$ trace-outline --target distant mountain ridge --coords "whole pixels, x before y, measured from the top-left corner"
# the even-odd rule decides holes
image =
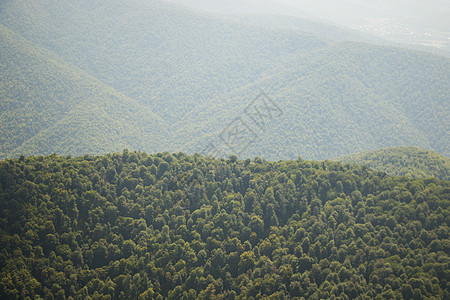
[[[450,159],[435,152],[413,147],[394,147],[345,156],[336,160],[346,163],[353,163],[362,165],[366,165],[376,170],[383,171],[394,176],[404,176],[416,178],[428,178],[432,177],[443,180],[450,180]]]
[[[283,110],[283,117],[273,120],[240,157],[259,156],[274,160],[301,156],[308,159],[324,159],[389,146],[412,145],[449,155],[450,144],[449,121],[450,60],[439,56],[397,48],[373,45],[349,39],[348,33],[335,28],[335,39],[323,33],[329,30],[304,20],[297,24],[305,24],[305,31],[256,22],[246,19],[229,20],[162,1],[145,1],[141,0],[100,2],[63,0],[58,2],[34,1],[8,1],[0,3],[1,44],[0,62],[3,67],[1,89],[0,159],[21,154],[50,154],[54,152],[64,155],[100,154],[127,148],[150,152],[165,151],[200,152],[226,128],[262,90]]]
[[[51,153],[55,152],[68,154],[83,153],[102,153],[114,148],[119,151],[132,144],[140,148],[153,148],[153,152],[163,148],[168,134],[165,122],[148,108],[109,87],[83,71],[70,64],[64,62],[54,54],[32,44],[10,31],[0,24],[1,64],[8,71],[16,75],[12,78],[4,75],[0,83],[2,94],[0,121],[0,153],[9,153],[14,156],[33,153]]]

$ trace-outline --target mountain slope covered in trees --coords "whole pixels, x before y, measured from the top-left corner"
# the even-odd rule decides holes
[[[163,149],[169,135],[165,122],[145,106],[104,84],[87,73],[62,60],[47,50],[33,45],[0,24],[0,62],[2,69],[0,84],[1,101],[0,106],[0,153],[13,155],[28,154],[50,154],[55,152],[75,155],[81,153],[105,153],[113,148],[117,150],[130,145],[140,148],[152,148],[156,151]]]
[[[333,162],[318,162],[305,160],[268,162],[260,158],[239,160],[234,156],[227,160],[216,160],[196,155],[161,153],[152,155],[126,151],[103,156],[63,157],[55,155],[44,157],[24,157],[0,162],[0,295],[2,299],[46,297],[51,298],[97,299],[104,297],[111,299],[189,299],[300,298],[321,299],[346,298],[372,299],[377,297],[401,299],[449,299],[449,226],[450,182],[433,179],[396,178],[364,167]]]
[[[390,146],[412,145],[449,155],[449,60],[439,56],[396,48],[360,43],[358,39],[339,29],[302,19],[294,28],[280,26],[276,18],[263,24],[238,16],[230,18],[200,12],[162,1],[111,1],[107,3],[87,1],[26,1],[13,0],[0,2],[2,85],[0,92],[3,108],[0,157],[10,157],[22,154],[75,154],[112,152],[125,147],[153,152],[163,150],[201,152],[211,140],[218,139],[223,131],[263,89],[283,112],[283,116],[271,121],[262,135],[240,156],[247,157],[261,156],[269,159],[294,158],[298,157],[323,159]],[[335,39],[324,33],[332,30]],[[89,105],[80,104],[89,97]],[[110,107],[102,112],[98,107]]]
[[[366,165],[374,169],[385,172],[394,176],[405,176],[417,178],[425,178],[434,177],[443,180],[450,180],[450,159],[435,152],[413,147],[393,147],[375,151],[367,152],[351,155],[337,159],[338,161],[346,163],[354,163],[362,165]]]
[[[262,74],[255,82],[243,88],[239,88],[224,96],[217,97],[198,107],[179,121],[181,130],[175,133],[176,140],[180,140],[191,131],[196,133],[195,138],[184,146],[191,151],[201,144],[216,136],[236,117],[243,115],[242,99],[250,102],[260,86],[283,111],[283,116],[267,122],[267,129],[244,155],[249,157],[264,156],[274,160],[286,157],[294,157],[298,154],[311,158],[328,159],[332,153],[353,153],[370,149],[378,149],[386,146],[415,145],[430,149],[439,149],[443,154],[448,153],[450,138],[448,129],[450,125],[447,116],[449,112],[448,100],[450,96],[448,88],[440,89],[449,85],[450,75],[447,69],[450,65],[447,59],[426,54],[403,50],[348,42],[338,44],[316,52],[299,52],[285,58],[279,66]],[[208,118],[211,114],[217,118]],[[190,127],[181,127],[187,123]],[[204,128],[208,128],[209,132],[204,132]]]
[[[115,151],[124,147],[152,152],[161,150],[200,152],[227,127],[262,90],[283,110],[283,117],[272,120],[264,132],[245,152],[239,153],[243,157],[262,156],[269,159],[294,158],[323,159],[392,146],[412,145],[450,155],[449,112],[450,59],[425,53],[363,43],[357,37],[339,29],[308,20],[292,21],[295,26],[280,26],[280,20],[260,22],[242,16],[224,17],[197,11],[163,1],[115,0],[106,3],[83,0],[74,2],[65,0],[55,2],[11,0],[0,2],[0,19],[3,34],[18,36],[1,46],[3,64],[1,97],[18,106],[5,106],[6,120],[1,122],[4,128],[12,124],[21,130],[13,136],[4,129],[1,134],[2,143],[0,157],[11,157],[23,153],[98,154]],[[85,120],[82,113],[65,114],[65,121],[52,127],[46,117],[50,111],[62,109],[53,95],[57,94],[71,108],[93,91],[88,84],[103,87],[116,95],[114,102],[99,95],[100,102],[110,105],[114,112],[107,112],[100,118],[89,109],[92,118]],[[51,79],[54,73],[48,57],[55,57],[67,67],[57,81]],[[21,109],[29,103],[29,96],[44,106],[35,105],[26,116],[32,123],[24,119]],[[21,74],[10,67],[27,68],[24,62],[36,60],[42,62]],[[137,108],[124,117],[119,112],[133,110],[120,108],[119,102]],[[82,74],[86,86],[81,86],[71,74]],[[93,119],[98,119],[100,126],[86,126]],[[121,134],[131,129],[133,139]],[[39,59],[34,49],[45,50]],[[80,134],[60,134],[74,131]]]

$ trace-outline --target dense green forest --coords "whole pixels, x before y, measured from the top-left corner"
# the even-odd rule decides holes
[[[305,19],[258,16],[222,16],[201,12],[168,2],[147,0],[77,1],[9,0],[0,2],[0,106],[0,158],[57,153],[64,155],[102,154],[126,148],[154,153],[163,151],[195,153],[200,151],[229,125],[262,90],[280,107],[284,116],[268,121],[265,129],[245,152],[237,153],[242,158],[258,156],[273,160],[294,159],[299,156],[310,159],[329,159],[363,151],[402,145],[412,145],[450,155],[449,122],[450,62],[448,58],[421,52],[367,43],[349,30]]]
[[[450,180],[450,159],[435,152],[414,147],[393,147],[351,155],[336,159],[344,163],[354,163],[362,165],[366,165],[371,168],[382,171],[394,176],[406,176],[416,178],[427,178],[432,177],[443,180]]]
[[[24,157],[0,162],[0,298],[5,299],[233,299],[302,299],[449,299],[450,253],[449,227],[450,182],[433,179],[417,179],[390,176],[366,167],[329,161],[319,162],[300,159],[287,161],[269,162],[261,158],[238,160],[235,156],[219,160],[196,155],[162,153],[151,155],[127,151],[101,156],[65,157],[55,155]]]

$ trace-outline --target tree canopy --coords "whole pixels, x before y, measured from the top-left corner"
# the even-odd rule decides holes
[[[425,298],[448,299],[449,258],[450,182],[433,179],[416,179],[392,176],[364,167],[333,162],[321,162],[302,160],[269,162],[261,158],[240,160],[235,157],[218,160],[197,155],[191,156],[181,153],[160,153],[152,155],[127,151],[101,156],[65,157],[54,155],[17,158],[0,162],[0,296],[4,299],[153,299],[301,299],[420,299]]]
[[[416,178],[425,178],[434,177],[443,180],[450,180],[450,159],[447,157],[435,152],[414,147],[393,147],[355,154],[336,159],[345,163],[354,163],[362,165],[366,165],[371,168],[382,171],[394,176],[406,176]]]

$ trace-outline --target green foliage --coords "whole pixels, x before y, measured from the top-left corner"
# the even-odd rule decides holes
[[[102,156],[62,157],[57,155],[19,158],[0,162],[0,298],[5,299],[31,298],[76,299],[242,299],[253,298],[370,299],[379,297],[402,299],[423,298],[448,299],[449,258],[450,182],[427,179],[396,178],[364,167],[333,162],[318,162],[305,160],[268,162],[260,158],[217,160],[196,155],[161,153],[152,155],[127,151]]]
[[[449,59],[425,53],[362,43],[357,37],[329,26],[307,21],[279,20],[260,22],[256,20],[212,16],[161,1],[139,0],[111,0],[107,4],[97,1],[31,1],[12,0],[0,2],[0,65],[2,70],[0,84],[0,158],[56,153],[63,155],[103,154],[125,148],[154,152],[166,150],[194,153],[200,151],[238,116],[262,88],[284,112],[282,117],[269,122],[264,133],[258,132],[259,139],[242,156],[247,157],[261,156],[267,159],[293,159],[299,156],[311,159],[328,159],[366,150],[397,145],[412,145],[449,155]],[[293,22],[299,26],[282,25],[278,23]]]
[[[450,180],[450,159],[433,151],[425,150],[414,147],[393,147],[374,151],[351,155],[337,159],[339,161],[346,163],[353,163],[361,165],[365,165],[376,170],[383,171],[392,176],[406,176],[416,178],[427,178],[432,177],[443,180]]]

